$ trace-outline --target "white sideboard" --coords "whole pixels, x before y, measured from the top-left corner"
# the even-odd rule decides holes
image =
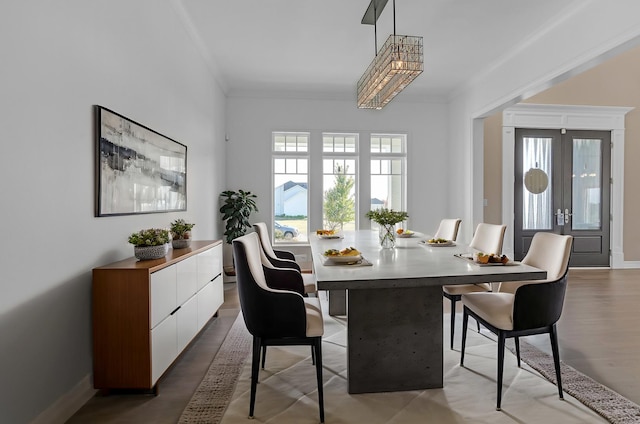
[[[189,248],[172,250],[162,259],[142,261],[131,258],[93,269],[93,351],[94,387],[101,390],[118,389],[133,389],[156,390],[158,380],[216,312],[224,301],[222,270],[222,241],[192,241]]]

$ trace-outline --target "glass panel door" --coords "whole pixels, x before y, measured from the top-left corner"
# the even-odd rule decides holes
[[[601,202],[602,194],[602,139],[589,139],[575,138],[573,142],[572,206],[572,230],[597,230],[601,228],[602,220],[602,207]]]

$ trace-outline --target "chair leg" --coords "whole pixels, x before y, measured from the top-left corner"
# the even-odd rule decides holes
[[[261,366],[263,370],[265,367],[266,357],[266,353],[267,349],[266,345],[264,346],[262,346],[262,355]]]
[[[496,410],[501,411],[502,386],[503,376],[504,360],[505,336],[503,332],[499,330],[498,339],[498,358],[497,381],[497,403]]]
[[[521,367],[521,361],[520,350],[519,337],[517,336],[514,337],[515,349],[516,347],[517,365],[519,367]]]
[[[249,418],[253,418],[255,405],[257,384],[258,378],[259,367],[260,357],[261,339],[255,336],[253,339],[252,363],[251,374],[251,384],[250,401],[250,405]]]
[[[312,365],[315,365],[316,362],[315,357],[315,350],[313,346],[311,346],[311,351]]]
[[[324,424],[324,406],[323,389],[322,366],[322,350],[321,345],[322,341],[319,336],[315,341],[312,348],[315,352],[315,361],[317,378],[318,392],[319,411],[320,417],[320,422]]]
[[[550,329],[550,336],[555,368],[559,398],[563,400],[563,393],[561,379],[560,361],[559,356],[559,351],[557,337],[557,330],[555,324],[553,324]]]
[[[466,308],[464,308],[463,311],[462,337],[461,346],[460,365],[464,367],[464,358],[466,342],[466,337],[468,322],[468,314]]]
[[[450,349],[453,350],[454,342],[455,319],[456,311],[456,304],[457,300],[455,297],[451,297],[450,300],[451,304],[450,331]]]
[[[476,320],[477,326],[477,332],[480,333],[480,322]]]

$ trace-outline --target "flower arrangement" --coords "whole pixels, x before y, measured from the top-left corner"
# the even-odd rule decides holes
[[[398,223],[406,220],[409,216],[407,212],[403,211],[396,211],[392,209],[382,208],[378,208],[380,209],[371,210],[366,213],[366,217],[375,222],[381,225],[394,225]]]
[[[132,233],[129,237],[127,241],[137,247],[152,246],[158,246],[166,244],[170,241],[169,231],[166,229],[150,228],[152,229],[146,229],[138,231],[140,232]]]
[[[171,233],[173,239],[189,239],[191,229],[196,225],[192,223],[188,223],[183,219],[177,219],[171,223],[170,229]]]
[[[372,210],[366,213],[366,217],[380,225],[379,230],[379,237],[380,245],[384,248],[393,248],[395,245],[395,239],[396,233],[394,228],[395,224],[406,220],[409,216],[407,212],[403,211],[394,211],[393,209],[383,208]]]

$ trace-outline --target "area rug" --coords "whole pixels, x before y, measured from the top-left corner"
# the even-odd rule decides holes
[[[627,424],[640,422],[640,407],[564,364],[562,370],[565,401],[558,400],[556,386],[549,382],[555,380],[552,358],[522,341],[521,350],[524,363],[522,369],[517,367],[514,355],[505,355],[505,364],[502,411],[495,411],[496,346],[494,341],[473,331],[468,332],[465,368],[459,367],[459,351],[444,350],[445,387],[441,389],[358,395],[348,395],[346,376],[346,319],[325,315],[325,335],[323,339],[323,359],[326,423],[411,424],[426,421],[436,423],[600,423],[607,422]],[[226,424],[247,423],[249,400],[251,339],[239,315],[202,382],[182,414],[179,422],[183,424]],[[266,368],[260,372],[254,423],[319,423],[315,371],[311,363],[308,347],[269,347]],[[445,316],[445,335],[449,320]]]

